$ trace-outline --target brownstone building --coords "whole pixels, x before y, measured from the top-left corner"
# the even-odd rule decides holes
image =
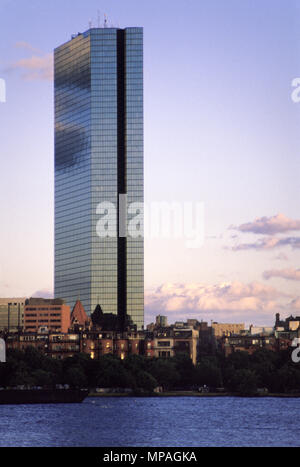
[[[177,354],[184,353],[190,357],[194,364],[196,364],[199,338],[199,331],[192,326],[182,322],[166,327],[158,327],[156,326],[152,332],[148,331],[145,337],[144,348],[145,355],[150,358],[154,357],[159,358],[172,358]]]
[[[229,355],[233,352],[239,351],[243,351],[252,354],[257,350],[262,348],[274,351],[276,351],[278,343],[274,335],[269,336],[263,335],[243,335],[232,335],[228,336],[224,335],[221,339],[221,347],[224,352],[225,356]]]

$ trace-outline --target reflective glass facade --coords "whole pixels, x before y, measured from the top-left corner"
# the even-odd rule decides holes
[[[97,224],[101,218],[101,203],[112,203],[118,212],[119,194],[126,195],[129,209],[127,223],[138,211],[133,210],[130,203],[143,201],[143,28],[93,28],[55,49],[55,297],[63,298],[72,307],[77,299],[81,300],[89,315],[99,303],[105,313],[118,313],[121,317],[128,313],[140,329],[144,323],[144,262],[143,221],[140,227],[140,236],[121,238],[113,233],[113,212],[106,217],[112,236],[101,237],[97,233]]]

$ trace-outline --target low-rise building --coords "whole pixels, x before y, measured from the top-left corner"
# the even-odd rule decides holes
[[[217,339],[223,337],[225,334],[225,336],[229,336],[231,334],[238,334],[245,329],[245,324],[243,323],[235,324],[237,323],[222,323],[212,322],[211,326],[213,331],[213,334]]]
[[[14,332],[23,329],[24,312],[24,308],[26,299],[24,296],[23,298],[0,298],[0,331],[5,332]]]
[[[168,332],[163,332],[161,333],[158,331],[153,339],[153,343],[154,343],[153,347],[154,351],[154,357],[161,358],[167,358],[174,357],[175,355],[174,337],[171,337],[172,333],[170,329]]]
[[[14,333],[6,331],[2,333],[6,341],[8,349],[12,348],[24,350],[28,347],[32,346],[53,358],[63,358],[80,353],[86,353],[93,359],[99,359],[102,355],[113,354],[123,360],[130,355],[144,355],[149,358],[171,358],[181,354],[187,354],[195,365],[199,356],[215,354],[216,349],[223,350],[225,355],[238,351],[245,351],[251,354],[261,348],[277,351],[290,347],[295,337],[300,338],[300,328],[297,323],[300,319],[291,317],[282,322],[277,314],[275,327],[253,326],[246,330],[243,324],[212,323],[210,327],[206,322],[190,319],[186,322],[181,321],[169,326],[159,326],[160,322],[167,323],[158,317],[153,329],[142,330],[138,331],[129,320],[125,331],[120,333],[115,315],[105,315],[97,308],[89,319],[80,301],[77,301],[71,313],[69,309],[62,300],[30,299],[25,301],[24,318],[24,331],[19,329]]]
[[[234,352],[243,351],[251,354],[258,350],[262,348],[274,351],[278,350],[277,349],[277,342],[275,336],[255,335],[256,336],[247,335],[243,335],[232,335],[228,336],[224,335],[221,340],[221,348],[223,349],[225,356],[227,356]]]
[[[188,355],[195,365],[197,361],[197,355],[199,335],[199,331],[191,327],[187,326],[185,327],[179,327],[173,329],[174,335],[174,345],[175,355],[179,353],[184,353]]]
[[[250,325],[249,330],[249,334],[252,335],[262,334],[265,335],[270,335],[274,334],[274,327],[260,326],[256,326]]]
[[[287,332],[292,331],[297,331],[300,327],[300,318],[299,316],[295,317],[291,315],[287,318],[285,320],[281,320],[280,318],[280,314],[278,312],[276,315],[275,325],[275,329],[278,331],[283,331]]]
[[[64,300],[58,299],[30,298],[25,301],[24,316],[24,329],[25,333],[30,332],[37,333],[41,327],[47,327],[50,332],[56,332],[67,333],[70,326],[70,315],[71,311],[69,306],[65,304]]]
[[[199,331],[186,323],[178,322],[173,325],[167,327],[155,328],[153,332],[148,334],[145,341],[145,355],[149,357],[164,358],[171,358],[181,353],[187,354],[192,360],[194,364],[196,364],[199,338]]]
[[[80,335],[73,333],[52,333],[54,334],[49,334],[47,343],[48,345],[46,352],[50,357],[58,359],[62,359],[67,357],[71,357],[80,352]]]

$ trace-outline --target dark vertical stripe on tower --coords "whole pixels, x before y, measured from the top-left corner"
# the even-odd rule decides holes
[[[127,251],[127,242],[126,237],[120,237],[119,233],[120,227],[119,223],[120,215],[120,209],[119,194],[127,194],[126,171],[126,92],[125,51],[125,30],[117,30],[117,80],[118,122],[118,313],[121,330],[124,330],[125,318],[127,311],[127,269],[126,265]]]

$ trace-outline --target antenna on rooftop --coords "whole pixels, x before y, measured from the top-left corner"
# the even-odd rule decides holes
[[[107,17],[105,13],[104,16],[104,28],[107,28]]]
[[[92,21],[90,18],[89,23],[89,29],[93,28],[92,27]]]

